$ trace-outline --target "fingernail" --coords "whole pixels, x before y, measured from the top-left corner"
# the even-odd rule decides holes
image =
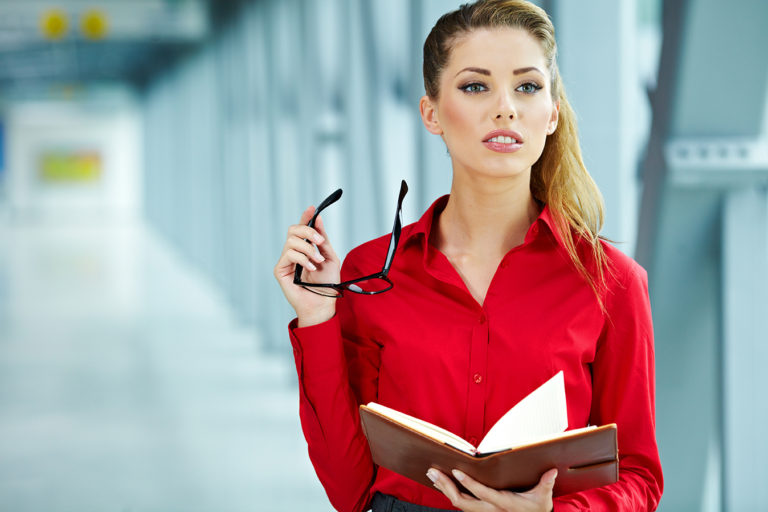
[[[321,243],[325,240],[324,239],[321,235],[317,234],[315,234],[314,236],[313,234],[313,239],[314,239],[316,243]]]
[[[463,481],[466,475],[462,472],[458,470],[454,469],[453,468],[452,473],[457,480],[461,482],[462,481]]]
[[[549,482],[552,483],[554,482],[557,476],[558,472],[556,470],[553,475],[549,477]]]
[[[325,259],[321,254],[319,251],[319,250],[315,245],[315,258],[322,262],[326,260]]]
[[[434,483],[437,482],[438,477],[436,472],[432,469],[429,469],[426,474],[429,479]]]
[[[306,266],[312,271],[318,270],[317,269],[317,268],[313,263],[309,262],[307,262]]]

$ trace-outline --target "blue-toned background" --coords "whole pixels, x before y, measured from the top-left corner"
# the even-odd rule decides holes
[[[298,395],[286,327],[292,315],[272,275],[287,229],[306,207],[341,186],[346,194],[324,217],[338,253],[389,230],[400,179],[409,181],[403,216],[409,223],[450,186],[450,162],[442,142],[422,129],[417,102],[422,93],[421,44],[438,16],[460,4],[459,0],[1,0],[0,5],[0,511],[113,510],[162,511],[330,510],[309,462],[298,419]],[[755,0],[589,0],[541,0],[556,24],[562,76],[578,117],[585,162],[604,194],[607,210],[604,233],[648,269],[656,338],[658,439],[666,477],[662,511],[760,511],[768,501],[768,446],[762,433],[768,420],[762,369],[768,365],[768,59],[768,3]]]

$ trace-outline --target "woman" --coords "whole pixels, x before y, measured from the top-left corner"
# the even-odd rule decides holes
[[[333,505],[340,510],[390,510],[394,499],[406,510],[442,509],[527,511],[572,510],[654,510],[662,493],[662,475],[655,438],[653,340],[646,274],[640,266],[598,237],[603,209],[601,197],[581,160],[573,113],[567,101],[555,60],[554,28],[543,10],[522,0],[480,0],[441,17],[424,44],[424,77],[426,93],[419,105],[426,130],[443,138],[452,159],[453,179],[450,195],[438,199],[417,222],[403,228],[389,275],[394,288],[378,295],[345,294],[338,299],[320,295],[317,288],[293,284],[296,265],[304,267],[302,280],[311,283],[337,283],[378,272],[390,244],[388,235],[351,250],[342,269],[319,217],[315,230],[307,225],[315,210],[310,206],[292,228],[274,273],[298,317],[289,327],[300,381],[300,413],[310,457]],[[536,488],[524,493],[490,489],[459,473],[455,475],[473,495],[461,493],[447,476],[430,469],[433,490],[373,464],[358,416],[358,404],[375,401],[446,428],[475,444],[504,412],[558,371],[564,370],[570,428],[617,422],[620,466],[618,483],[552,499],[556,469],[545,472]]]

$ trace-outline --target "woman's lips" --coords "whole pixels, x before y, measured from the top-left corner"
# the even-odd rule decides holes
[[[510,153],[518,151],[522,146],[522,142],[504,143],[498,142],[484,141],[483,144],[489,149],[496,152],[505,153]]]
[[[511,153],[520,149],[523,143],[521,135],[518,132],[510,130],[499,129],[489,132],[484,138],[483,143],[487,148],[493,151],[503,153]]]

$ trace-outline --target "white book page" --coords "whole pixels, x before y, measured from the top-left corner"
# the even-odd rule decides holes
[[[438,441],[452,446],[460,450],[470,454],[475,454],[476,450],[474,446],[458,436],[442,428],[430,423],[374,402],[367,403],[368,408],[391,419]]]
[[[519,402],[503,416],[498,421],[490,430],[478,447],[477,452],[484,454],[503,450],[554,437],[563,432],[567,427],[568,423],[563,371],[560,371],[554,376]]]

